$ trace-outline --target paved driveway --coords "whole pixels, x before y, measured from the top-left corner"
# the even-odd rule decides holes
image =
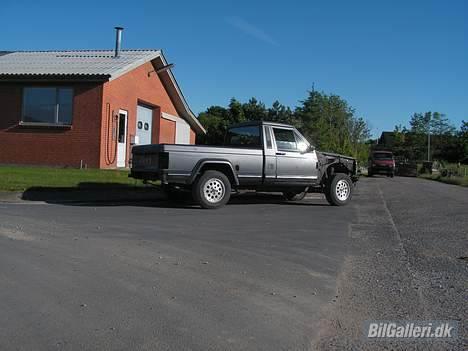
[[[427,282],[421,273],[417,281],[411,277],[425,265],[408,257],[420,254],[414,240],[404,241],[407,234],[428,232],[420,218],[422,214],[409,211],[429,196],[444,196],[443,208],[450,204],[455,212],[447,214],[453,217],[465,210],[466,190],[432,182],[403,178],[375,178],[361,180],[351,206],[332,207],[316,196],[301,202],[285,204],[279,197],[247,195],[233,199],[224,209],[212,211],[195,208],[170,208],[163,202],[119,203],[111,204],[83,203],[49,204],[35,201],[16,204],[0,203],[0,350],[7,350],[301,350],[316,347],[323,349],[378,349],[386,345],[366,345],[361,335],[361,322],[367,318],[423,317],[440,319],[461,316],[451,308],[463,302],[457,282],[445,305],[433,301],[434,295],[429,290],[425,296],[416,292],[415,285],[424,287]],[[454,226],[444,219],[439,226],[451,228],[448,248],[433,255],[458,255],[453,251],[463,243],[463,226]],[[454,272],[450,281],[459,279],[464,272],[446,264],[446,270]],[[420,313],[419,298],[424,299],[424,310]],[[434,195],[423,195],[429,189]]]
[[[223,209],[212,211],[195,208],[168,208],[164,202],[99,206],[95,204],[44,204],[40,203],[0,204],[0,311],[0,349],[77,349],[208,350],[235,349],[242,350],[308,349],[316,332],[321,309],[334,298],[337,277],[346,254],[348,226],[355,213],[354,207],[333,208],[321,199],[311,199],[298,203],[284,204],[279,197],[243,195]]]

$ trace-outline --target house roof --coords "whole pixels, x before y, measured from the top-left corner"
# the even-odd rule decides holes
[[[156,69],[166,66],[167,62],[161,50],[147,49],[149,50],[121,50],[118,58],[114,57],[114,50],[85,50],[63,51],[0,51],[0,81],[48,79],[59,79],[111,81],[147,62],[152,62]],[[169,69],[158,73],[177,110],[197,132],[206,132],[203,127],[190,109],[171,70]]]
[[[47,76],[51,75],[56,76],[99,76],[114,79],[123,73],[144,63],[152,60],[160,55],[160,50],[122,50],[119,57],[115,59],[113,50],[91,50],[83,51],[80,50],[76,51],[32,51],[0,52],[0,76]]]

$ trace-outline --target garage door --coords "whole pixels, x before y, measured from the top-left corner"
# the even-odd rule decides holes
[[[151,144],[152,142],[152,123],[153,109],[140,105],[138,105],[137,110],[137,115],[136,136],[138,137],[140,145]]]

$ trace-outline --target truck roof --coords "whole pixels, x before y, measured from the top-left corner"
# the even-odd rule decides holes
[[[228,127],[230,128],[234,127],[251,126],[267,125],[272,126],[284,127],[293,128],[293,126],[292,125],[274,122],[268,121],[247,121],[249,122],[244,122],[231,125]]]

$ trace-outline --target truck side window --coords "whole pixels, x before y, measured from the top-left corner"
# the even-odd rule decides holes
[[[297,147],[297,143],[294,134],[293,130],[287,129],[277,128],[273,128],[274,135],[276,140],[277,149],[283,151],[298,151]]]
[[[225,144],[226,146],[247,147],[261,148],[260,130],[260,126],[246,126],[244,127],[236,127],[229,129],[226,136],[226,140]]]

